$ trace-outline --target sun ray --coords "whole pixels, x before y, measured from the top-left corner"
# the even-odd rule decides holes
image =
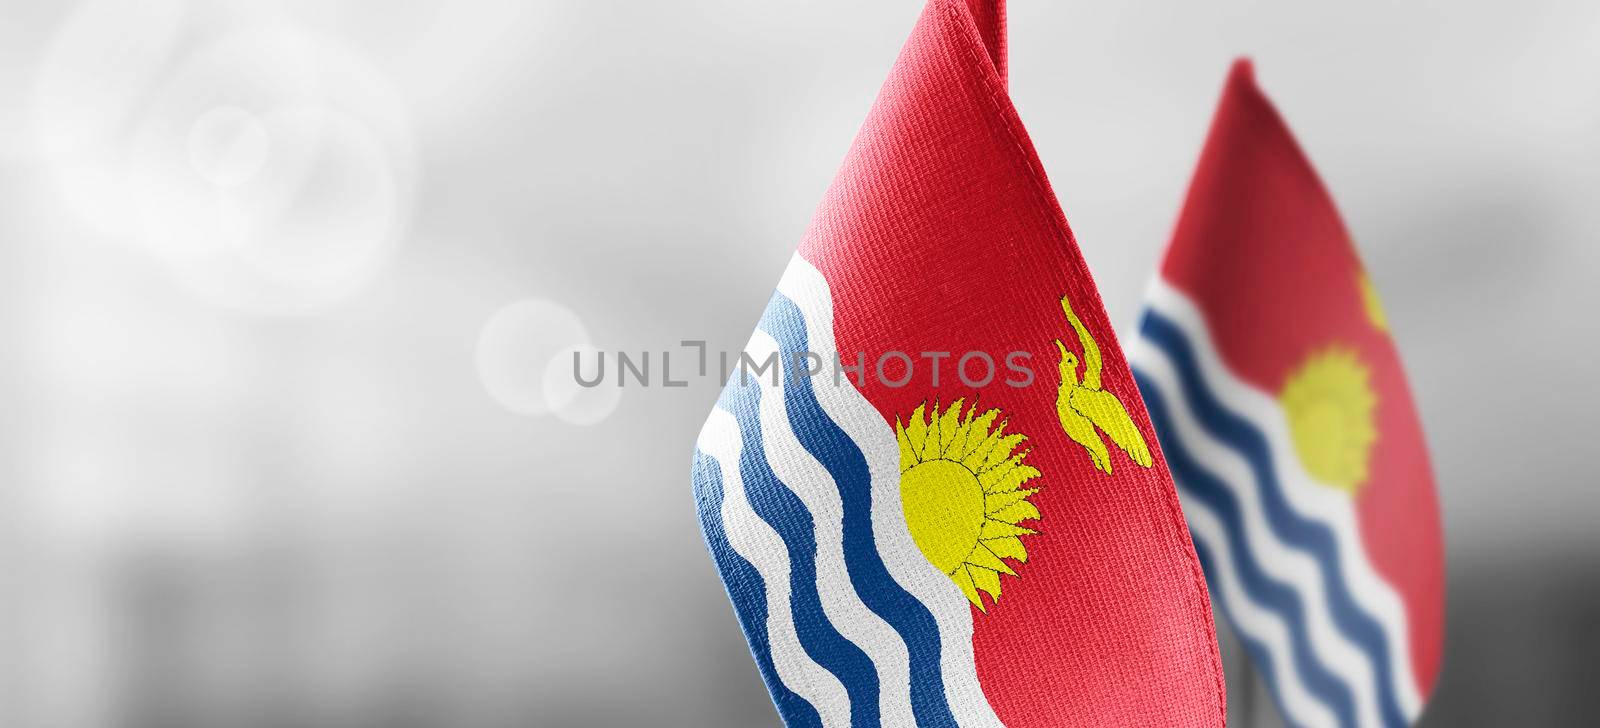
[[[980,542],[998,557],[1011,559],[1021,562],[1026,562],[1027,554],[1020,540],[1015,537],[984,539]]]
[[[962,460],[963,465],[969,469],[975,471],[983,466],[987,461],[989,453],[1002,436],[1005,425],[1003,421],[994,431],[988,432],[982,440],[978,442]]]
[[[926,442],[926,433],[927,427],[924,417],[924,405],[919,405],[910,416],[910,423],[905,433],[911,444],[911,452],[920,463],[923,448]]]
[[[1027,528],[990,519],[984,521],[980,529],[980,540],[985,540],[1004,537],[1014,537],[1024,535],[1031,535],[1037,532]]]
[[[994,515],[1017,501],[1027,502],[1027,497],[1038,492],[1038,488],[1026,488],[1026,490],[1005,491],[1007,493],[992,493],[984,499],[984,513],[991,518],[1005,519]]]
[[[1039,518],[1040,514],[1036,506],[1024,499],[1004,507],[995,512],[987,514],[989,518],[1005,522],[1015,522],[1025,520],[1035,520]]]
[[[1025,499],[1038,491],[1038,489],[1023,489],[1000,493],[993,493],[985,499],[986,513],[991,515],[1019,500]]]
[[[940,450],[941,455],[950,452],[955,436],[961,414],[960,408],[964,401],[959,399],[939,418],[939,428],[941,445]]]
[[[969,564],[967,569],[978,589],[988,593],[993,600],[997,603],[1002,588],[998,572],[975,565]]]
[[[968,557],[968,564],[1016,576],[1016,573],[988,548],[979,542]]]
[[[998,439],[998,432],[991,434],[989,428],[998,415],[998,410],[990,410],[972,420],[969,429],[967,445],[962,454],[963,463],[972,468],[975,464],[967,460],[980,453],[980,449]],[[973,433],[982,433],[982,437],[973,437]]]
[[[1041,520],[1039,508],[1029,500],[1040,488],[1024,486],[1042,475],[1038,469],[1024,463],[1029,451],[1018,448],[1028,439],[1020,434],[1005,434],[1007,423],[998,409],[979,410],[962,398],[944,408],[938,403],[917,405],[906,422],[896,418],[895,427],[900,451],[901,495],[909,531],[928,560],[949,576],[975,606],[986,613],[1001,596],[1001,575],[1019,577],[1011,563],[1026,563],[1028,551],[1020,537],[1038,533],[1020,523]]]
[[[897,418],[896,422],[897,438],[899,442],[900,458],[900,470],[903,472],[920,461],[912,448],[912,442],[910,436],[903,427],[901,422]]]
[[[953,581],[959,586],[970,601],[979,606],[980,609],[985,609],[981,598],[978,592],[975,584],[965,566],[964,564],[950,574]]]
[[[982,468],[986,470],[1002,463],[1009,459],[1015,447],[1026,438],[1021,435],[1008,435],[999,438],[991,449]]]

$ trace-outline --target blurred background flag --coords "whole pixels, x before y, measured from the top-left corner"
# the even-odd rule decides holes
[[[1288,724],[1299,726],[1406,726],[1417,719],[1437,677],[1443,626],[1443,566],[1440,520],[1425,441],[1380,300],[1328,195],[1280,117],[1256,85],[1248,60],[1233,67],[1172,242],[1151,291],[1130,359],[1172,470],[1213,597],[1246,647]]]
[[[771,372],[732,375],[698,439],[693,478],[705,537],[771,695],[790,726],[878,726],[1223,725],[1222,675],[1203,577],[1153,431],[1090,274],[1006,90],[1002,10],[998,2],[930,1],[744,351],[752,363],[774,362]]]

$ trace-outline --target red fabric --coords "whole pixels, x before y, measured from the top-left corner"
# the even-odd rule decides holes
[[[981,27],[1001,28],[999,5],[983,27],[963,0],[932,0],[917,24],[799,250],[825,274],[834,297],[836,334],[841,352],[865,352],[869,363],[885,352],[986,351],[1002,362],[1006,351],[1028,350],[1037,381],[1022,389],[996,382],[977,392],[962,385],[948,360],[937,387],[920,361],[910,385],[889,388],[869,372],[863,392],[891,424],[934,398],[947,405],[960,397],[1005,412],[1008,432],[1027,435],[1027,462],[1042,472],[1033,501],[1042,513],[1035,535],[1023,537],[1030,558],[1003,581],[1003,597],[985,612],[974,610],[974,645],[982,690],[1007,726],[1221,726],[1225,717],[1222,675],[1204,580],[1153,430],[1089,272],[1005,89],[1002,40],[985,44]],[[1094,470],[1086,450],[1066,437],[1056,415],[1057,338],[1078,346],[1059,304],[1066,294],[1104,353],[1104,388],[1118,395],[1154,454],[1154,467],[1140,467],[1112,445],[1113,475]]]
[[[1434,685],[1440,660],[1443,619],[1443,551],[1438,506],[1423,434],[1393,340],[1369,321],[1357,282],[1364,269],[1332,200],[1277,112],[1258,88],[1248,61],[1239,61],[1230,76],[1163,268],[1163,276],[1201,306],[1224,361],[1237,375],[1270,393],[1280,392],[1289,373],[1311,353],[1335,343],[1353,349],[1370,368],[1376,394],[1378,442],[1373,448],[1369,479],[1357,495],[1361,538],[1375,569],[1399,591],[1406,605],[1411,651],[1420,692],[1425,698]]]
[[[1008,78],[1007,57],[1007,41],[1004,0],[967,0],[967,5],[999,78],[1004,83]]]

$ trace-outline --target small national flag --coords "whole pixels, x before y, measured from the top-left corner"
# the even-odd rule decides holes
[[[1006,91],[1000,4],[991,0],[930,0],[743,354],[730,379],[698,440],[693,479],[705,536],[762,675],[785,722],[792,726],[1221,726],[1224,719],[1222,677],[1204,579],[1152,427],[1086,266]]]
[[[1172,242],[1152,290],[1131,356],[1136,376],[1175,478],[1214,599],[1243,641],[1287,722],[1297,726],[1405,726],[1417,719],[1438,672],[1442,631],[1443,570],[1439,514],[1424,439],[1380,301],[1330,198],[1279,116],[1255,85],[1249,63],[1239,62],[1230,76]]]

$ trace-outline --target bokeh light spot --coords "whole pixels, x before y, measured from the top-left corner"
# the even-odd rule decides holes
[[[476,364],[480,381],[494,400],[511,411],[521,414],[537,416],[549,414],[554,408],[546,395],[545,378],[553,359],[565,349],[590,343],[587,332],[578,316],[561,304],[541,299],[525,299],[509,304],[492,314],[481,330],[476,349]]]
[[[187,152],[189,163],[200,176],[212,184],[221,187],[235,187],[253,178],[265,164],[269,148],[269,138],[265,127],[253,114],[234,106],[220,106],[206,112],[196,119],[187,137]]]
[[[544,371],[543,384],[544,398],[557,418],[570,424],[585,426],[595,425],[607,419],[617,408],[623,391],[617,385],[614,372],[607,372],[603,361],[604,353],[591,345],[579,345],[565,348],[550,360]],[[585,383],[600,382],[591,387],[579,382],[580,376]],[[574,363],[575,354],[577,358],[576,369]]]

